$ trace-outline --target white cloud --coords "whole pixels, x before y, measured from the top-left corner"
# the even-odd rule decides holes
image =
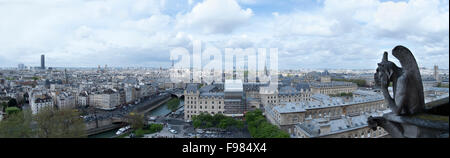
[[[448,33],[449,25],[449,17],[448,6],[446,10],[439,0],[412,0],[408,2],[385,2],[380,4],[374,15],[373,25],[381,30],[393,33],[394,32],[400,36],[413,35],[420,35],[425,36],[436,33]]]
[[[199,3],[188,13],[184,15],[180,15],[177,17],[178,23],[176,27],[184,29],[195,30],[199,29],[202,33],[231,33],[235,29],[240,26],[244,24],[253,16],[253,11],[249,8],[243,10],[235,0],[206,0],[200,3]]]
[[[334,19],[329,19],[325,16],[309,14],[299,13],[295,13],[293,14],[281,15],[275,16],[275,22],[273,26],[276,31],[282,36],[290,36],[294,35],[307,36],[331,36],[335,34],[335,29],[339,22]]]
[[[204,46],[215,46],[223,51],[225,47],[240,48],[278,48],[280,53],[280,68],[374,68],[384,50],[389,51],[397,45],[402,44],[411,49],[421,65],[430,67],[435,64],[448,69],[449,13],[448,0],[415,0],[394,2],[374,0],[348,0],[344,1],[328,0],[313,2],[272,1],[273,5],[268,1],[240,0],[188,0],[183,2],[172,0],[144,0],[122,1],[79,0],[39,1],[30,0],[6,1],[0,0],[0,66],[14,66],[20,62],[29,65],[39,65],[39,54],[46,54],[50,66],[95,66],[99,64],[118,65],[162,66],[160,64],[170,65],[168,54],[171,48],[182,47],[192,50],[192,40],[201,40]],[[283,7],[294,4],[311,3],[304,6],[316,6],[309,8]]]

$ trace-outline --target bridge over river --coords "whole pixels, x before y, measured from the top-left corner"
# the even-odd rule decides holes
[[[160,96],[160,97],[144,101],[143,101],[137,105],[134,105],[131,111],[129,112],[135,112],[139,114],[143,114],[147,116],[164,116],[170,113],[170,111],[167,107],[167,103],[168,101],[177,96],[170,94],[172,93],[165,93]],[[100,126],[100,127],[87,130],[87,134],[91,137],[96,137],[99,135],[102,137],[111,137],[113,136],[115,132],[111,132],[123,126],[128,122],[125,118],[126,115],[113,115],[112,117],[108,118],[108,122],[107,125]],[[184,104],[181,100],[180,105]],[[104,133],[108,133],[109,134],[104,134]]]

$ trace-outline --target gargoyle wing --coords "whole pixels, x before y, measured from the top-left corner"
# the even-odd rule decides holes
[[[418,96],[423,103],[423,100],[424,102],[423,85],[420,73],[417,62],[416,62],[415,58],[409,49],[403,46],[400,45],[395,47],[392,51],[393,56],[397,58],[400,62],[402,66],[402,71],[407,75],[409,79],[408,84],[413,84],[410,86],[417,86]]]
[[[418,75],[417,77],[421,78],[420,77],[420,72],[418,66],[417,62],[416,62],[415,58],[409,49],[403,46],[399,45],[400,46],[396,46],[392,51],[393,56],[397,58],[399,60],[403,70],[404,71],[412,72]]]

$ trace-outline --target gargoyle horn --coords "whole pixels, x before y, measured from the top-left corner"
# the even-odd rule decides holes
[[[385,51],[383,55],[382,62],[387,62],[388,60],[388,53]]]
[[[385,51],[383,55],[382,61],[379,63],[378,62],[378,66],[382,66],[383,63],[388,62],[388,53]]]

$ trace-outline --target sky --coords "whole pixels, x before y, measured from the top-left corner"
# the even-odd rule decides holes
[[[203,50],[209,47],[215,47],[222,51],[226,48],[278,48],[279,69],[297,69],[301,68],[314,69],[328,68],[333,69],[375,69],[385,50],[389,52],[397,45],[406,46],[412,51],[420,67],[432,68],[434,64],[447,70],[449,66],[449,0],[397,0],[393,1],[381,0],[212,0],[0,0],[0,67],[15,67],[20,63],[30,66],[40,66],[40,54],[46,55],[46,66],[55,67],[95,67],[106,64],[112,67],[166,67],[171,66],[170,51],[179,47],[192,51],[193,41],[201,41]],[[397,62],[391,54],[390,60]]]

